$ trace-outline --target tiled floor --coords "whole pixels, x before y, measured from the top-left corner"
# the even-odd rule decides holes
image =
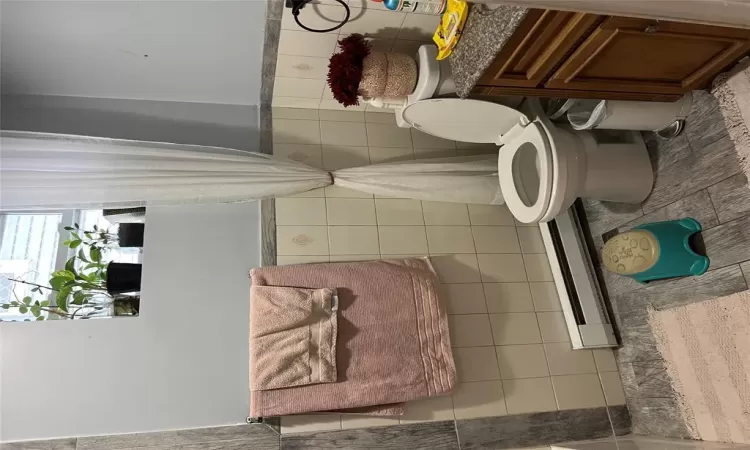
[[[646,321],[646,309],[650,306],[661,309],[692,303],[748,289],[750,278],[750,189],[724,125],[716,100],[707,92],[694,92],[694,105],[683,136],[664,141],[649,134],[647,144],[656,172],[656,182],[651,196],[641,205],[621,205],[592,201],[584,202],[595,245],[600,249],[603,242],[602,236],[615,230],[624,231],[640,223],[693,217],[703,225],[702,239],[711,264],[709,271],[702,276],[655,282],[643,287],[630,279],[602,272],[606,287],[616,317],[623,345],[616,353],[635,433],[673,437],[686,437],[687,433],[679,414],[670,383],[650,329]]]
[[[623,404],[624,398],[612,350],[571,350],[538,227],[517,226],[506,207],[457,204],[383,198],[331,186],[294,197],[276,199],[278,264],[360,260],[430,255],[443,283],[453,348],[460,383],[452,395],[411,402],[402,418],[376,418],[323,415],[282,417],[283,433],[460,419]],[[274,153],[329,170],[379,162],[496,151],[495,146],[460,148],[454,143],[396,127],[393,115],[372,113],[335,113],[320,111],[327,120],[321,120],[318,111],[274,109]]]

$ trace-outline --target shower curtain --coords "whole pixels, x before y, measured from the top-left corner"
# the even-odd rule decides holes
[[[436,201],[487,204],[503,204],[497,174],[497,158],[493,155],[431,159],[372,165],[329,172],[289,160],[276,159],[268,155],[225,148],[27,132],[1,131],[0,136],[0,210],[8,211],[75,208],[109,208],[194,203],[222,203],[247,201],[292,195],[331,185],[340,186],[378,195]]]

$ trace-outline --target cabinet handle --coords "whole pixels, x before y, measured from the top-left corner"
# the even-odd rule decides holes
[[[658,24],[654,24],[647,26],[644,30],[644,32],[648,34],[652,34],[657,32],[659,31],[659,27]]]

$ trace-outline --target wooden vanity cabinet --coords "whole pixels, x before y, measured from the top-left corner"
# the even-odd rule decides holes
[[[486,86],[536,87],[542,85],[552,71],[567,55],[576,44],[596,22],[599,16],[580,13],[532,9],[527,15],[482,77],[479,84]]]
[[[681,95],[692,90],[708,87],[713,78],[750,52],[750,30],[635,18],[604,16],[547,10],[531,10],[478,83],[474,93],[488,95],[523,95],[556,97],[667,101],[677,100]]]
[[[691,24],[619,17],[609,17],[599,26],[590,35],[549,79],[544,85],[551,88],[593,90],[618,90],[631,92],[680,94],[705,87],[714,76],[750,50],[750,30],[737,29]]]

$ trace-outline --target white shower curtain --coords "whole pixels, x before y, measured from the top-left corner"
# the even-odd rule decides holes
[[[497,159],[494,155],[433,159],[381,164],[328,172],[289,160],[275,159],[267,155],[224,148],[40,133],[4,131],[0,133],[0,210],[27,210],[77,208],[107,208],[190,203],[216,203],[237,202],[292,195],[333,184],[369,193],[395,197],[463,203],[503,204],[497,174]]]

